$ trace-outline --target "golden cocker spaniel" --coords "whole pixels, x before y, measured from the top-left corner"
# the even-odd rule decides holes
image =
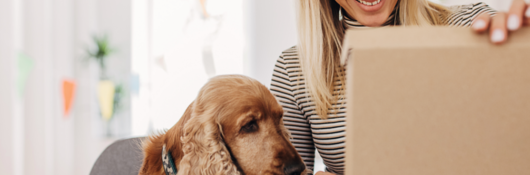
[[[269,90],[256,80],[241,75],[226,75],[212,78],[200,91],[198,96],[187,109],[181,119],[171,128],[163,134],[151,136],[143,142],[144,159],[139,175],[161,175],[165,174],[192,175],[213,175],[238,174],[253,175],[264,174],[287,175],[301,175],[305,170],[305,166],[289,139],[289,134],[283,124],[283,110]]]

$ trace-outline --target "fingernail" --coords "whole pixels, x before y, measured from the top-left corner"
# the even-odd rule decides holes
[[[486,22],[483,20],[479,20],[475,21],[475,22],[472,27],[476,30],[478,30],[482,29],[486,27]]]
[[[510,31],[514,31],[518,29],[520,26],[521,22],[518,16],[513,14],[511,15],[509,16],[511,17],[509,17],[507,26]]]
[[[494,43],[498,43],[503,41],[505,39],[505,35],[503,31],[501,29],[498,29],[494,30],[494,31],[491,37],[491,41]]]
[[[530,8],[527,8],[525,16],[528,18],[530,18]]]

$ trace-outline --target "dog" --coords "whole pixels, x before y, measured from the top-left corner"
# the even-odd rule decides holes
[[[143,163],[139,172],[140,175],[162,175],[166,174],[191,175],[222,175],[227,174],[256,175],[261,174],[288,175],[299,175],[305,173],[305,165],[289,139],[290,135],[283,123],[283,109],[268,89],[259,82],[251,78],[240,75],[227,75],[211,78],[200,91],[197,98],[189,106],[179,121],[171,128],[164,133],[148,137],[142,144],[144,155]]]

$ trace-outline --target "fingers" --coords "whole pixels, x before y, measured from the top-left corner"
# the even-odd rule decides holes
[[[512,5],[508,13],[498,12],[492,19],[488,13],[484,13],[478,16],[473,22],[472,26],[473,30],[479,33],[486,32],[489,28],[490,39],[492,43],[497,44],[504,44],[507,40],[508,31],[515,31],[519,29],[524,25],[530,25],[530,5],[525,2],[525,0],[513,0]]]
[[[472,27],[475,32],[480,33],[484,32],[485,31],[489,28],[490,24],[490,18],[491,20],[490,14],[484,12],[478,16],[473,22]]]
[[[490,30],[491,42],[495,44],[501,44],[505,42],[506,42],[507,34],[507,30],[506,19],[507,14],[502,12],[499,12],[492,18]]]
[[[527,5],[525,1],[523,0],[513,0],[512,5],[509,11],[508,15],[507,28],[511,31],[515,31],[519,29],[522,26],[527,7]]]

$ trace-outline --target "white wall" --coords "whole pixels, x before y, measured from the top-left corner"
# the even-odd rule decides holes
[[[295,9],[294,0],[244,0],[244,22],[247,42],[246,43],[246,57],[248,68],[246,71],[252,77],[256,79],[268,87],[270,83],[275,62],[278,58],[281,52],[297,44],[297,41],[295,17]]]
[[[99,111],[96,99],[96,90],[98,77],[98,70],[94,64],[86,65],[84,49],[92,42],[91,36],[99,32],[107,32],[117,51],[109,65],[119,65],[120,69],[114,69],[109,73],[118,80],[128,85],[130,70],[130,40],[131,2],[127,0],[100,1],[86,0],[1,0],[0,5],[0,139],[0,174],[18,175],[25,174],[63,175],[78,174],[89,174],[92,166],[99,155],[116,138],[103,138],[98,135],[98,124],[101,125]],[[28,55],[34,60],[34,67],[31,69],[23,95],[19,95],[16,84],[18,71],[17,66],[17,55],[20,51]],[[68,117],[63,116],[63,105],[61,83],[63,79],[75,79],[77,86],[73,109]],[[122,135],[127,135],[129,124],[126,119],[122,121]],[[130,114],[124,113],[124,118]]]
[[[23,51],[33,59],[35,63],[27,81],[27,84],[24,95],[24,103],[23,107],[25,120],[24,129],[24,137],[25,141],[24,150],[24,165],[25,174],[39,174],[52,175],[54,172],[53,168],[54,164],[53,157],[55,114],[56,103],[54,96],[58,94],[54,92],[54,73],[53,36],[53,26],[52,22],[53,16],[52,0],[29,0],[24,2],[23,8],[24,38]]]
[[[23,150],[22,148],[23,142],[22,138],[23,128],[22,124],[23,120],[20,113],[20,100],[17,95],[16,82],[16,58],[17,50],[20,46],[20,35],[19,31],[20,23],[18,23],[20,16],[20,0],[4,0],[0,2],[0,82],[2,82],[0,89],[0,155],[0,174],[21,175],[23,172],[23,158]]]

